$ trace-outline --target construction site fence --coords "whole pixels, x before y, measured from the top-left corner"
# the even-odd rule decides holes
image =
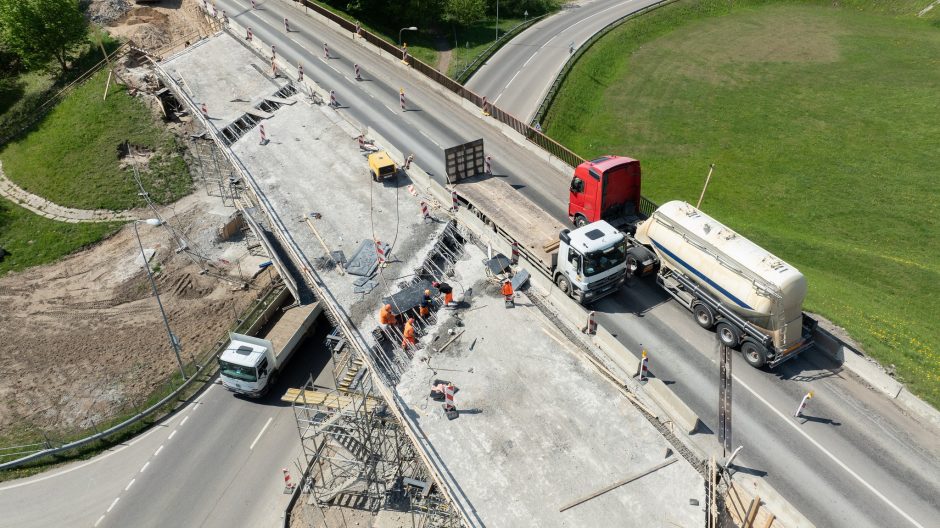
[[[560,88],[578,60],[599,40],[605,36],[611,31],[626,22],[669,4],[673,3],[678,0],[662,0],[656,3],[616,19],[597,32],[581,45],[570,57],[554,80],[552,85],[540,103],[537,111],[532,120],[533,124],[541,123],[544,119]]]
[[[215,367],[215,359],[224,351],[228,343],[228,332],[222,337],[207,355],[202,356],[207,360],[203,362],[193,361],[195,370],[186,380],[170,393],[149,407],[136,413],[127,419],[111,427],[89,436],[54,447],[48,439],[45,442],[0,448],[0,459],[11,456],[26,455],[11,461],[0,463],[0,471],[12,469],[43,458],[57,455],[80,448],[94,442],[114,435],[157,413],[180,395],[204,374]],[[272,283],[262,290],[257,300],[236,321],[232,332],[242,332],[259,326],[258,321],[266,317],[270,305],[282,299],[283,285]]]

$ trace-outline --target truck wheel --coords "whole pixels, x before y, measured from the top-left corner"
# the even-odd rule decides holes
[[[711,329],[715,324],[715,314],[713,310],[705,304],[698,303],[693,306],[693,314],[696,321],[702,328]]]
[[[375,171],[370,171],[372,179],[374,182],[378,182],[379,180],[377,175]]]
[[[636,256],[632,254],[628,254],[626,259],[626,263],[628,272],[628,276],[637,276],[640,265],[640,262]]]
[[[741,351],[746,362],[751,366],[755,368],[760,368],[767,362],[767,351],[765,347],[751,341],[745,341],[741,347]]]
[[[579,228],[588,224],[588,222],[586,218],[582,215],[579,214],[575,216],[574,225]]]
[[[741,332],[732,324],[722,321],[717,324],[715,330],[718,338],[721,343],[731,348],[735,348],[740,344]]]
[[[569,281],[564,275],[560,275],[556,278],[555,282],[559,289],[564,293],[569,296],[571,295],[571,286]]]

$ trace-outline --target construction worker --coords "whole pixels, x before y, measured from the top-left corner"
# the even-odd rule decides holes
[[[441,282],[433,282],[432,285],[434,287],[443,294],[444,298],[444,306],[450,306],[453,302],[453,288],[449,284]]]
[[[416,341],[414,325],[414,318],[410,317],[405,324],[403,333],[402,348],[407,348],[408,346],[412,346],[416,345]]]
[[[514,293],[512,285],[511,280],[507,278],[503,283],[502,288],[502,295],[504,296],[505,302],[507,306],[514,305]]]
[[[389,326],[393,326],[397,324],[397,319],[392,310],[392,304],[385,304],[381,309],[379,315],[379,319],[380,323]]]
[[[420,305],[419,310],[419,315],[422,319],[427,318],[430,314],[430,308],[432,303],[430,294],[430,290],[424,290],[424,297]]]

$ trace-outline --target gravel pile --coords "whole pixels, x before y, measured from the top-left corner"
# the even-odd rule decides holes
[[[88,4],[87,15],[90,21],[99,24],[106,25],[116,20],[128,12],[131,7],[131,3],[127,0],[91,0]]]

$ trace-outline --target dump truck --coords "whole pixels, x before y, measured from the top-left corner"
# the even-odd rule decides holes
[[[459,180],[454,187],[460,200],[485,223],[511,241],[516,242],[519,250],[537,269],[550,278],[565,293],[580,303],[588,304],[617,291],[626,280],[626,236],[604,220],[586,224],[573,230],[566,228],[508,184],[496,177],[476,176]]]
[[[299,306],[287,310],[263,338],[231,332],[228,345],[218,359],[221,384],[227,389],[235,393],[254,398],[264,396],[274,383],[323,309],[320,302]]]
[[[655,273],[658,263],[655,253],[633,239],[637,224],[647,219],[642,207],[651,208],[652,204],[641,196],[641,176],[640,161],[624,156],[607,155],[579,164],[575,169],[569,188],[568,218],[576,227],[603,220],[625,233],[627,237],[627,261],[628,275],[645,276]]]
[[[732,348],[739,347],[745,360],[753,367],[768,366],[772,368],[813,346],[812,334],[817,322],[801,312],[807,289],[806,279],[797,269],[688,203],[673,200],[658,207],[647,219],[637,224],[633,241],[655,253],[658,261],[657,283],[682,305],[692,312],[696,322],[703,328],[714,329],[720,342]]]

